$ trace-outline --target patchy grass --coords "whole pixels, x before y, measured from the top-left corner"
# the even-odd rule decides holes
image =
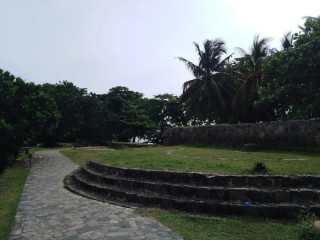
[[[65,155],[65,156],[69,158],[74,162],[80,166],[86,164],[84,163],[90,159],[94,159],[96,160],[100,157],[99,156],[105,153],[115,151],[115,150],[105,147],[93,147],[91,148],[78,148],[70,149],[72,148],[60,150],[62,151],[60,152]]]
[[[23,166],[14,166],[6,170],[0,177],[0,239],[3,240],[9,239],[12,229],[15,224],[15,216],[17,209],[19,205],[20,199],[24,186],[26,180],[30,170],[30,168],[24,167],[23,164],[19,164]]]
[[[69,147],[59,147],[51,148],[35,147],[31,147],[30,149],[30,153],[33,154],[36,152],[40,151],[51,150],[61,150],[72,149]]]
[[[268,170],[267,174],[276,175],[288,175],[305,174],[320,175],[320,154],[315,154],[284,152],[263,151],[255,152],[246,152],[238,150],[215,148],[184,146],[169,146],[171,147],[141,148],[127,148],[119,150],[110,151],[106,150],[82,149],[74,149],[61,152],[81,166],[87,160],[92,158],[101,162],[119,166],[144,168],[155,169],[166,169],[182,171],[199,171],[226,174],[253,174],[253,167],[255,162],[264,162]]]
[[[259,219],[241,218],[224,218],[208,217],[189,214],[176,211],[172,211],[156,209],[143,209],[141,210],[135,210],[135,213],[144,216],[153,218],[160,222],[165,226],[175,231],[179,234],[186,240],[206,240],[210,239],[215,240],[286,240],[288,239],[293,240],[299,240],[299,231],[300,225],[296,223],[284,223]]]

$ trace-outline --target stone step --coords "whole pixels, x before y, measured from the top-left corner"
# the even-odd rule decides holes
[[[107,185],[113,185],[125,189],[146,192],[152,192],[160,194],[168,194],[174,196],[181,196],[189,198],[222,200],[225,201],[231,200],[250,201],[262,203],[279,203],[283,202],[290,203],[317,203],[320,198],[320,189],[309,189],[305,188],[301,189],[293,188],[275,188],[239,187],[217,186],[198,186],[194,184],[186,184],[165,182],[161,182],[154,180],[150,180],[146,181],[134,178],[130,178],[114,175],[106,175],[95,171],[85,165],[80,170],[81,173],[94,182],[102,186]]]
[[[185,172],[162,170],[156,170],[132,168],[117,167],[105,164],[98,163],[90,159],[86,164],[88,168],[104,175],[122,176],[122,177],[139,179],[145,181],[152,181],[167,182],[187,184],[192,184],[204,186],[218,186],[241,187],[252,187],[275,188],[309,188],[320,189],[320,176],[307,175],[291,176],[282,176],[260,175],[223,175],[198,172]]]
[[[309,212],[319,215],[320,213],[320,205],[316,204],[301,204],[283,203],[263,204],[249,203],[232,200],[228,201],[191,199],[183,197],[153,193],[149,193],[123,189],[112,185],[106,185],[102,186],[82,176],[81,172],[77,170],[67,181],[67,187],[71,190],[81,195],[102,201],[111,201],[119,203],[122,205],[130,204],[136,206],[148,206],[166,208],[170,208],[197,213],[208,214],[234,214],[259,217],[279,218],[290,219],[295,218],[300,215]]]
[[[131,202],[123,201],[123,199],[119,199],[113,196],[120,196],[121,193],[117,191],[113,190],[110,189],[110,191],[103,193],[99,187],[99,189],[95,187],[90,186],[85,182],[74,176],[76,175],[72,175],[67,177],[66,184],[66,188],[75,193],[82,196],[92,199],[104,202],[107,202],[118,205],[131,208],[137,207],[139,208],[143,206],[134,202]]]

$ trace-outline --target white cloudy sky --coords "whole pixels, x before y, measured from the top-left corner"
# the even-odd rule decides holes
[[[132,90],[142,92],[147,97],[162,93],[181,94],[183,82],[192,78],[185,66],[174,57],[180,56],[197,63],[197,58],[193,42],[201,43],[206,39],[220,38],[225,41],[229,53],[233,53],[235,46],[248,49],[255,34],[275,39],[269,44],[274,47],[279,47],[279,40],[288,31],[298,32],[297,26],[303,23],[302,16],[320,16],[320,0],[270,0],[266,1],[252,0],[92,0],[0,0],[1,11],[0,18],[0,67],[29,82],[42,83],[56,83],[62,80],[68,80],[80,87],[96,93],[106,93],[111,87],[125,86]]]

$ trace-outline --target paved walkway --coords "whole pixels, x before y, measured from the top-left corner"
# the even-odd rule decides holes
[[[77,168],[78,166],[62,155],[59,151],[53,150],[34,153],[38,160],[34,163],[26,184],[24,190],[16,217],[17,223],[12,233],[11,240],[26,239],[32,240],[59,239],[106,239],[110,240],[115,239],[119,240],[136,239],[183,239],[172,231],[167,229],[152,219],[146,218],[133,214],[132,209],[117,206],[88,199],[74,194],[68,191],[63,188],[63,178]]]

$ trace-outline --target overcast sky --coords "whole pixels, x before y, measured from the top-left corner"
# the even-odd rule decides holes
[[[280,38],[288,31],[298,32],[297,26],[303,24],[302,16],[320,16],[320,0],[270,0],[266,1],[250,0],[89,0],[0,0],[1,11],[0,18],[0,68],[20,77],[28,82],[43,83],[56,83],[66,79],[81,88],[87,88],[90,92],[107,93],[110,88],[117,86],[125,86],[132,90],[143,93],[147,97],[162,93],[182,94],[182,83],[193,78],[183,63],[178,61],[175,57],[183,57],[196,63],[198,61],[193,42],[203,43],[207,39],[221,38],[225,41],[229,53],[233,53],[235,46],[248,50],[254,36],[259,33],[261,37],[269,37],[274,39],[269,45],[279,48]]]

